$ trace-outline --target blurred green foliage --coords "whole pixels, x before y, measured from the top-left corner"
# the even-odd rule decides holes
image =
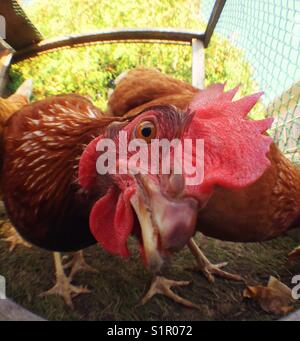
[[[139,66],[158,67],[161,71],[191,83],[191,47],[186,45],[131,43],[120,43],[116,44],[102,44],[85,46],[73,49],[59,50],[24,61],[12,66],[10,73],[11,80],[10,87],[14,91],[23,79],[33,78],[34,82],[33,100],[40,99],[53,94],[74,92],[89,95],[98,106],[105,110],[107,99],[108,88],[112,87],[114,78],[125,70]],[[88,0],[62,0],[50,3],[43,0],[32,0],[25,8],[26,13],[44,36],[46,38],[113,28],[136,27],[140,28],[169,27],[180,29],[191,29],[204,31],[206,25],[200,21],[199,0],[154,0],[150,2],[139,0]],[[209,46],[205,51],[206,77],[206,85],[217,82],[227,82],[227,87],[233,87],[238,83],[242,83],[241,95],[256,90],[256,85],[251,79],[251,68],[244,60],[243,53],[235,47],[227,40],[215,34]]]

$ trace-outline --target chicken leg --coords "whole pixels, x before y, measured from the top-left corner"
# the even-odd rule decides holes
[[[154,295],[159,294],[166,296],[175,302],[190,308],[200,309],[200,307],[190,301],[185,299],[174,293],[171,289],[173,287],[177,287],[186,286],[190,284],[190,282],[188,281],[180,281],[170,280],[164,277],[158,276],[156,276],[152,282],[149,290],[148,291],[142,299],[139,305],[143,305],[151,299]]]
[[[203,253],[192,238],[188,243],[188,246],[191,252],[196,259],[197,264],[194,270],[198,271],[200,270],[208,280],[211,283],[213,283],[215,279],[214,280],[214,275],[217,276],[230,280],[239,281],[246,281],[239,275],[237,275],[226,272],[220,269],[223,267],[227,265],[229,263],[225,262],[218,264],[212,264],[208,259]]]
[[[83,251],[81,250],[79,251],[74,253],[72,260],[67,263],[63,265],[64,269],[72,268],[71,269],[69,276],[69,280],[72,281],[76,273],[80,271],[85,271],[94,273],[98,273],[98,270],[87,264],[84,258]]]
[[[88,293],[91,291],[85,287],[81,286],[77,287],[71,284],[71,281],[66,275],[63,268],[61,256],[57,251],[53,253],[56,272],[56,284],[49,290],[41,294],[42,297],[51,295],[56,294],[54,295],[59,295],[63,297],[67,305],[73,308],[72,298],[84,293]]]

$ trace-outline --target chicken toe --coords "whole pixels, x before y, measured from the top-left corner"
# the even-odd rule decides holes
[[[13,226],[8,220],[6,220],[0,223],[3,230],[2,234],[4,235],[4,238],[0,239],[6,242],[10,243],[9,248],[9,252],[13,252],[19,244],[20,245],[21,245],[28,248],[31,248],[31,245],[22,238],[17,231]]]
[[[74,254],[72,260],[67,263],[63,265],[64,269],[71,268],[71,270],[69,275],[69,279],[71,282],[77,272],[82,271],[90,272],[94,273],[98,273],[98,270],[87,264],[84,258],[83,251],[81,250],[75,253]]]
[[[191,252],[194,256],[196,259],[197,264],[195,268],[192,269],[196,271],[201,271],[211,284],[215,280],[214,276],[217,276],[226,279],[236,281],[240,281],[245,282],[245,281],[242,276],[230,273],[222,270],[221,268],[222,268],[228,264],[229,263],[225,262],[218,264],[212,264],[203,253],[197,245],[193,239],[192,239],[188,242],[188,246]]]
[[[49,290],[40,294],[41,297],[52,295],[58,295],[63,297],[67,305],[73,308],[73,304],[72,299],[80,294],[86,293],[90,293],[91,291],[85,287],[72,285],[70,278],[66,276],[64,272],[61,260],[61,255],[57,252],[53,252],[56,270],[56,284]]]
[[[180,281],[170,280],[166,278],[160,276],[156,276],[152,282],[150,288],[146,294],[138,305],[143,305],[151,299],[154,295],[159,294],[163,295],[169,298],[175,302],[190,308],[200,309],[200,307],[192,302],[183,298],[176,294],[170,289],[173,287],[179,287],[188,285],[191,283],[188,281]]]

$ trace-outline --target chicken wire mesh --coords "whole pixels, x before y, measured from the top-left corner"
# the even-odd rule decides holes
[[[252,67],[252,77],[258,83],[258,87],[265,93],[263,100],[268,115],[275,118],[271,132],[275,141],[291,160],[299,165],[300,161],[300,0],[246,0],[242,1],[234,0],[227,0],[224,8],[216,27],[217,34],[227,38],[233,44],[244,51],[245,57]],[[215,0],[203,0],[200,11],[204,21],[208,21]]]

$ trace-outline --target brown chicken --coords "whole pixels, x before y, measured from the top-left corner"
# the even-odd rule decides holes
[[[219,268],[225,264],[212,265],[192,240],[198,216],[209,200],[217,185],[225,188],[240,189],[248,186],[260,178],[271,163],[267,156],[272,139],[264,134],[274,120],[270,118],[258,121],[249,120],[247,116],[260,97],[261,92],[233,101],[238,87],[224,93],[224,85],[216,84],[195,94],[185,109],[180,110],[173,105],[151,105],[149,101],[143,111],[121,123],[113,125],[88,144],[80,160],[79,171],[79,179],[81,186],[88,192],[98,191],[98,199],[93,205],[90,215],[90,229],[96,240],[108,252],[126,257],[130,255],[127,245],[128,235],[134,235],[138,240],[145,264],[155,275],[160,274],[166,259],[188,244],[196,258],[200,269],[210,276],[214,274],[230,279],[242,280],[240,276],[229,274]],[[149,291],[142,301],[144,303],[156,293],[164,294],[177,302],[190,306],[196,306],[171,292],[171,286],[186,286],[187,282],[177,282],[158,276],[154,280]],[[168,165],[171,159],[183,165],[189,158],[196,166],[192,173],[186,169],[179,172],[175,165],[167,170],[163,166],[167,160]],[[176,143],[170,156],[162,151],[158,159],[153,148],[157,142],[162,143],[162,148],[166,147],[165,142]],[[202,179],[191,183],[189,175],[205,169]],[[192,150],[184,146],[185,153],[181,154],[183,144],[189,141],[196,144]],[[136,156],[132,144],[143,142]],[[203,141],[203,157],[202,161],[197,157],[201,155],[198,148]],[[102,188],[103,184],[110,184],[104,195]],[[136,173],[137,160],[142,169]],[[157,161],[156,165],[160,165],[155,172],[153,160]],[[173,103],[169,96],[167,103]],[[141,160],[141,154],[148,157]],[[126,171],[126,164],[132,172]],[[119,84],[126,81],[126,76]],[[120,171],[116,171],[116,165]]]
[[[70,288],[69,284],[77,272],[83,270],[83,271],[98,272],[85,262],[82,249],[74,254],[72,259],[62,266],[59,262],[61,258],[60,254],[54,252],[54,258],[57,264],[57,267],[66,269],[71,268],[68,278],[62,275],[58,277],[60,281],[61,285],[58,285],[41,295],[54,294],[58,293],[64,297],[67,304],[71,305],[70,290],[67,289]],[[29,79],[23,83],[14,94],[5,99],[0,98],[0,136],[2,136],[6,121],[17,111],[29,103],[29,100],[32,93],[32,80]],[[2,230],[2,234],[6,237],[2,239],[10,244],[9,251],[11,252],[19,245],[21,245],[30,248],[32,245],[24,240],[13,226],[10,221],[7,219],[1,222]]]
[[[198,231],[208,236],[228,241],[247,242],[263,241],[273,238],[290,229],[300,226],[300,169],[287,159],[273,142],[268,155],[272,166],[253,184],[243,189],[233,190],[217,187],[211,197],[206,206],[202,209],[198,219]],[[149,106],[156,105],[171,104],[182,110],[187,107],[198,90],[188,84],[165,75],[154,69],[138,68],[130,71],[122,76],[108,102],[108,110],[112,115],[121,116],[134,116]],[[199,267],[211,282],[214,274],[233,279],[239,279],[239,276],[231,275],[220,270],[220,266],[226,266],[226,262],[219,265],[212,265],[197,247],[192,239],[188,245],[196,257]]]
[[[8,118],[3,118],[3,149],[2,154],[3,164],[1,176],[1,187],[8,216],[22,237],[33,244],[52,251],[76,251],[94,243],[94,239],[88,229],[88,205],[84,193],[76,183],[76,175],[79,158],[86,144],[113,120],[103,116],[100,110],[94,107],[89,100],[82,96],[72,95],[61,95],[28,105],[16,112]],[[90,292],[86,287],[77,287],[71,284],[74,274],[79,270],[95,271],[84,262],[82,251],[79,251],[71,262],[63,266],[61,260],[61,255],[55,252],[54,257],[56,269],[56,285],[43,295],[56,294],[62,295],[67,304],[72,306],[72,297],[82,293]],[[64,268],[72,266],[69,278],[65,275]]]

